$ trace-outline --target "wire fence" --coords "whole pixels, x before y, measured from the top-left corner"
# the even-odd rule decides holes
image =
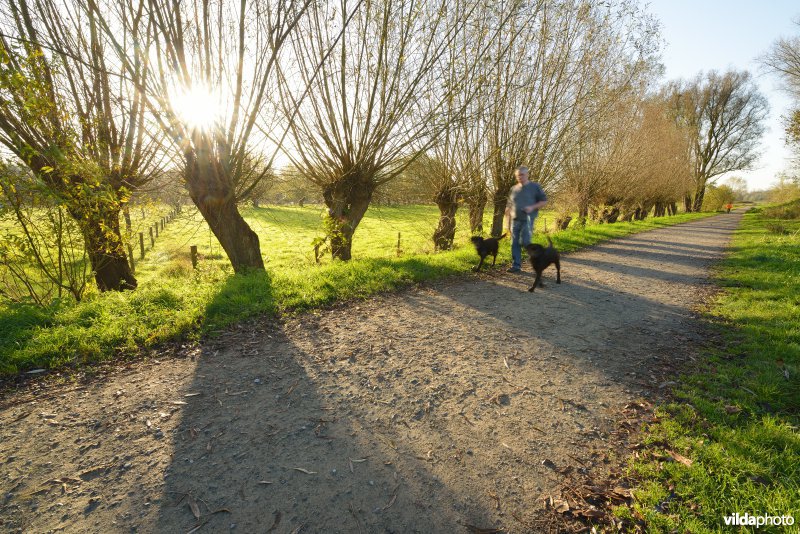
[[[170,262],[186,263],[196,269],[198,265],[211,263],[223,269],[226,264],[224,251],[195,206],[180,206],[152,205],[145,208],[131,210],[131,226],[126,244],[133,270],[139,269],[141,274],[152,272]],[[264,258],[268,268],[286,268],[301,265],[310,266],[331,261],[315,243],[315,239],[323,235],[323,218],[327,212],[325,205],[307,204],[302,207],[289,205],[263,205],[259,207],[244,207],[240,210],[248,224],[259,237]],[[429,254],[435,251],[433,235],[439,221],[439,212],[435,205],[371,206],[358,226],[353,239],[353,258],[385,258],[411,254]],[[471,235],[467,210],[463,207],[456,215],[455,247],[467,245]],[[544,212],[536,219],[536,232],[546,232],[553,228],[554,213]],[[491,211],[487,210],[484,216],[484,230],[491,227]]]

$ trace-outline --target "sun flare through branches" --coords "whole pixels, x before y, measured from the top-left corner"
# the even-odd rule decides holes
[[[220,94],[204,86],[179,87],[170,93],[170,103],[179,121],[183,123],[190,131],[197,130],[204,130],[209,131],[223,119],[223,106]]]

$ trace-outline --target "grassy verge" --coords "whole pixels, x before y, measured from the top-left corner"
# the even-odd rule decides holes
[[[341,300],[361,298],[412,284],[470,271],[478,259],[468,242],[469,230],[460,225],[455,250],[435,254],[426,252],[436,221],[436,208],[427,205],[370,210],[356,234],[353,261],[315,264],[309,242],[319,231],[319,214],[312,208],[267,208],[246,213],[262,237],[262,246],[269,259],[266,273],[234,276],[214,249],[220,246],[212,241],[197,270],[192,269],[185,251],[190,243],[204,241],[206,229],[188,224],[192,215],[186,215],[167,230],[137,269],[140,285],[135,292],[94,294],[78,305],[55,305],[45,309],[22,305],[0,304],[0,378],[35,368],[54,368],[78,365],[136,353],[139,349],[170,340],[212,335],[229,324],[260,314],[277,314],[322,306]],[[619,236],[692,220],[709,214],[683,214],[677,216],[567,230],[551,235],[557,247],[566,252]],[[537,231],[542,231],[546,215],[537,218]],[[508,240],[504,240],[503,256],[510,260]],[[402,252],[398,257],[396,242],[400,231]]]
[[[674,401],[657,409],[658,422],[649,426],[643,443],[651,446],[632,465],[634,476],[641,481],[633,506],[616,510],[619,515],[636,522],[646,522],[646,532],[756,532],[755,527],[726,527],[724,517],[732,513],[775,516],[792,515],[796,525],[761,527],[757,532],[800,532],[800,350],[800,223],[800,205],[748,212],[734,237],[729,257],[722,263],[716,276],[723,290],[711,306],[708,315],[723,340],[717,348],[708,351],[697,373],[682,377]],[[692,462],[689,466],[669,459],[667,451],[678,453]]]

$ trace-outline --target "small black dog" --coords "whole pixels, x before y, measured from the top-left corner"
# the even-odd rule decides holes
[[[549,247],[546,248],[538,244],[530,244],[526,246],[532,267],[536,274],[535,280],[533,286],[529,288],[529,292],[533,292],[536,286],[545,287],[541,280],[541,274],[550,264],[555,264],[557,271],[557,278],[556,283],[561,284],[560,271],[560,259],[559,254],[553,246],[552,242],[548,236]]]
[[[504,238],[507,234],[505,233],[496,238],[485,238],[478,236],[473,236],[471,240],[476,249],[476,250],[480,257],[480,263],[472,270],[477,272],[479,271],[485,259],[489,254],[493,255],[493,261],[492,266],[494,266],[499,249],[499,241]]]

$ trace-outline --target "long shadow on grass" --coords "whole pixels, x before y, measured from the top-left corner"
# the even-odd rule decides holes
[[[14,355],[31,339],[35,336],[38,329],[51,325],[57,306],[42,307],[30,304],[18,303],[5,303],[0,308],[0,375],[10,375],[28,370],[31,362],[22,362],[14,360]],[[32,362],[35,365],[46,365],[46,362]]]
[[[453,256],[438,256],[433,259],[410,256],[395,259],[381,258],[366,258],[346,263],[336,262],[287,273],[273,273],[261,271],[229,276],[206,308],[201,328],[203,333],[210,333],[247,318],[264,314],[273,315],[279,311],[295,311],[355,298],[362,298],[419,282],[463,273],[472,260],[457,254]]]
[[[290,273],[279,273],[273,278],[275,303],[280,311],[299,310],[331,304],[336,301],[363,298],[418,282],[451,275],[462,274],[469,263],[468,256],[456,254],[452,256],[437,256],[425,259],[412,256],[394,259],[378,258],[369,258],[357,260],[347,263],[335,262]]]
[[[206,308],[200,330],[205,333],[211,333],[243,319],[262,314],[274,314],[276,307],[272,276],[266,271],[253,271],[248,273],[229,276],[220,289]]]

